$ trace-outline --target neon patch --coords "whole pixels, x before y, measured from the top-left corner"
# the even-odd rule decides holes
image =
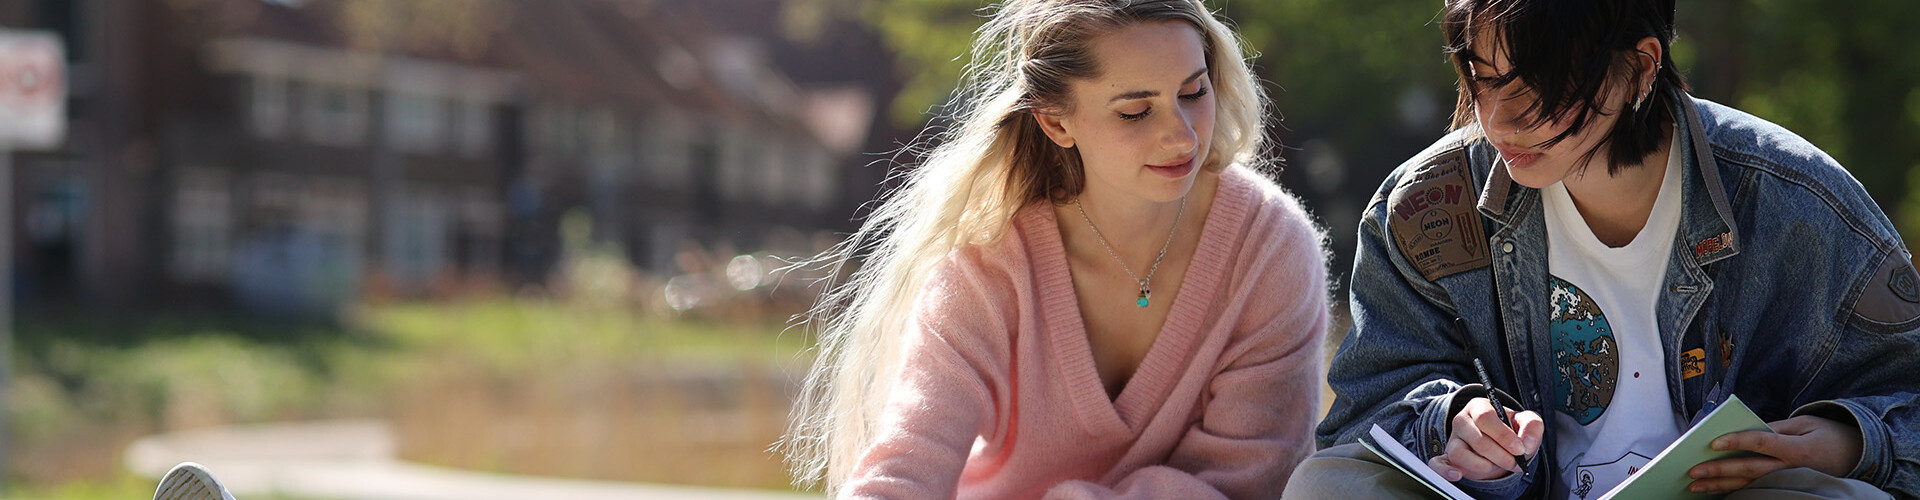
[[[1408,173],[1388,197],[1388,229],[1402,255],[1429,281],[1460,272],[1487,266],[1490,262],[1483,229],[1477,210],[1477,193],[1473,190],[1464,151],[1455,151]]]

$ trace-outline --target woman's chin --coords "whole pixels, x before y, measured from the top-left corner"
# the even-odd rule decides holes
[[[1561,181],[1563,176],[1551,175],[1536,166],[1532,168],[1520,169],[1508,168],[1507,173],[1514,182],[1523,186],[1535,189],[1542,189]]]

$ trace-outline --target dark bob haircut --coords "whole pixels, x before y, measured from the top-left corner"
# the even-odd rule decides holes
[[[1642,91],[1635,80],[1645,62],[1635,45],[1647,36],[1657,39],[1662,51],[1652,91],[1637,111],[1623,106],[1622,116],[1594,149],[1584,153],[1583,165],[1603,148],[1607,148],[1610,175],[1652,153],[1674,120],[1669,110],[1686,86],[1672,59],[1675,0],[1447,0],[1442,25],[1447,50],[1458,78],[1457,98],[1452,127],[1458,129],[1473,122],[1475,97],[1480,91],[1518,82],[1534,100],[1519,116],[1533,127],[1561,118],[1569,119],[1569,128],[1537,146],[1546,148],[1581,132],[1597,114],[1606,113],[1600,100],[1613,85],[1628,85],[1631,97]],[[1489,56],[1472,51],[1475,36],[1494,36],[1492,43],[1505,49],[1511,67],[1509,72],[1484,83],[1472,79],[1471,62],[1489,63]]]

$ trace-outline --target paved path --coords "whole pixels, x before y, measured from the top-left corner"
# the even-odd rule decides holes
[[[553,499],[582,500],[643,500],[666,499],[709,500],[793,500],[819,498],[811,495],[755,490],[738,490],[491,474],[424,465],[396,460],[393,434],[389,425],[379,420],[343,420],[240,427],[159,435],[141,439],[130,445],[125,455],[126,465],[135,473],[156,480],[178,461],[196,461],[208,467],[241,500],[251,497],[271,497],[343,500],[496,500]]]

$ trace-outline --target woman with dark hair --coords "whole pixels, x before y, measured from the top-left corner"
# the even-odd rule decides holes
[[[1920,496],[1920,332],[1920,281],[1897,231],[1860,185],[1826,153],[1785,129],[1740,111],[1690,96],[1672,57],[1674,1],[1448,0],[1442,28],[1459,81],[1453,132],[1400,167],[1383,182],[1362,220],[1351,290],[1352,327],[1333,360],[1328,380],[1337,398],[1317,432],[1321,451],[1299,468],[1289,485],[1289,497],[1382,497],[1424,494],[1423,488],[1351,443],[1377,424],[1459,488],[1480,498],[1594,498],[1623,481],[1719,404],[1736,395],[1777,432],[1733,432],[1714,441],[1714,448],[1753,451],[1757,456],[1711,461],[1692,467],[1690,491],[1754,498],[1879,498]]]

